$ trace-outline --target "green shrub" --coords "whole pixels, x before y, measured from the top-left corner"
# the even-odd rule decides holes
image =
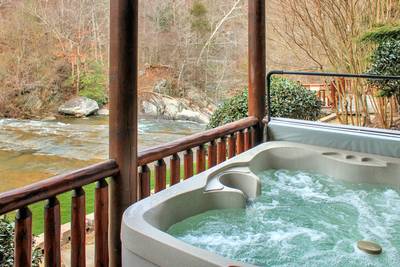
[[[395,40],[393,39],[380,43],[377,48],[374,52],[372,56],[372,65],[368,73],[389,76],[400,76],[400,40]],[[380,90],[380,96],[385,97],[390,97],[395,96],[400,104],[400,81],[396,80],[370,80],[371,83],[376,85]]]
[[[215,110],[210,119],[209,123],[208,128],[213,128],[241,119],[247,116],[248,106],[248,94],[246,89],[243,92],[231,98],[223,103]]]
[[[101,106],[108,102],[108,96],[106,88],[107,82],[106,74],[103,65],[94,62],[88,64],[87,68],[80,74],[79,79],[79,95],[94,100]],[[71,89],[76,90],[78,79],[77,75],[70,75],[69,78],[64,81],[63,86]]]
[[[5,267],[12,267],[14,259],[14,227],[12,223],[4,216],[0,216],[0,266]],[[32,252],[32,267],[39,267],[43,256],[39,248],[34,248]]]
[[[320,119],[322,104],[313,91],[308,90],[299,83],[283,78],[274,78],[272,82],[271,97],[271,112],[273,117],[282,117],[294,119],[311,120],[315,120]]]
[[[318,100],[314,92],[308,90],[299,83],[283,78],[273,78],[271,88],[271,112],[273,117],[282,117],[295,119],[314,120],[318,119],[320,117],[322,104],[320,100]],[[211,117],[208,127],[213,128],[244,118],[248,115],[248,95],[246,89],[242,93],[237,95],[226,101],[218,107]]]
[[[108,97],[106,89],[106,85],[107,81],[105,73],[102,65],[97,63],[93,63],[89,65],[88,70],[81,75],[80,78],[79,95],[82,96],[87,97],[94,100],[101,106],[108,102]]]
[[[203,35],[207,33],[211,30],[211,27],[207,16],[208,12],[206,5],[200,1],[195,1],[192,6],[190,10],[191,20],[191,27],[193,31]]]
[[[361,41],[365,43],[372,43],[376,45],[376,47],[371,56],[371,65],[367,73],[388,76],[400,76],[400,24],[399,22],[395,24],[380,25],[363,34]],[[384,97],[396,97],[398,102],[400,103],[400,81],[390,80],[389,81],[383,80],[371,80],[368,81],[380,89],[379,96]]]
[[[172,5],[168,4],[164,6],[159,6],[158,5],[156,13],[157,11],[156,20],[155,18],[156,25],[160,31],[169,31],[172,25],[173,25],[174,17]]]

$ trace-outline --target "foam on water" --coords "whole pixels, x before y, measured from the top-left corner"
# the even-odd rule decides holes
[[[258,174],[262,180],[262,195],[248,205],[246,209],[214,210],[189,218],[171,227],[167,232],[185,242],[232,259],[261,266],[400,266],[400,195],[398,189],[373,185],[357,184],[340,181],[319,174],[297,171],[269,170]],[[371,240],[383,246],[383,253],[378,256],[372,256],[358,250],[356,245],[358,240]]]

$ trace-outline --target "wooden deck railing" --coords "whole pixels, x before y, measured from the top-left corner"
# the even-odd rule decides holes
[[[142,151],[138,154],[139,177],[140,199],[148,197],[151,193],[151,171],[148,164],[154,163],[154,192],[156,193],[166,188],[167,184],[167,168],[165,158],[170,157],[170,176],[169,174],[170,186],[180,182],[182,178],[187,179],[193,176],[195,172],[200,173],[207,169],[206,167],[210,168],[226,160],[251,148],[255,142],[254,137],[255,130],[254,128],[258,123],[258,119],[254,117],[250,117],[213,129],[203,132],[160,146]],[[180,156],[183,152],[183,166],[181,166],[181,160]],[[183,168],[183,177],[181,177],[181,168]],[[193,151],[196,147],[195,158]]]
[[[14,266],[31,266],[32,248],[32,214],[28,206],[46,200],[48,201],[44,208],[44,260],[45,266],[61,266],[61,247],[60,243],[61,219],[60,204],[57,197],[63,193],[72,191],[71,206],[71,266],[85,266],[86,261],[85,250],[86,223],[85,192],[83,187],[96,182],[95,199],[95,224],[95,266],[108,266],[109,261],[108,244],[109,215],[108,206],[108,185],[105,178],[116,176],[119,172],[118,166],[113,159],[66,174],[60,175],[38,182],[28,186],[0,194],[0,216],[16,210],[15,231],[15,249]],[[154,193],[159,192],[167,187],[167,166],[164,159],[170,157],[169,174],[169,182],[171,186],[181,181],[181,167],[183,171],[183,180],[203,171],[251,148],[255,142],[255,127],[258,123],[258,119],[254,117],[250,117],[163,145],[145,150],[139,153],[137,165],[141,169],[138,176],[141,200],[151,194],[151,177],[150,164],[154,162]],[[181,165],[180,155],[183,151],[183,167]],[[197,147],[194,161],[193,151]]]
[[[31,266],[32,247],[32,214],[28,206],[47,199],[47,203],[44,207],[44,260],[45,266],[53,267],[61,266],[60,238],[61,224],[60,204],[57,198],[57,196],[63,193],[73,191],[71,202],[71,266],[85,266],[86,259],[85,254],[86,221],[85,198],[85,193],[82,187],[96,182],[95,199],[95,260],[96,266],[108,266],[108,185],[105,179],[116,175],[119,171],[116,163],[113,159],[66,174],[57,176],[38,182],[28,186],[0,194],[0,215],[16,210],[15,231],[15,247],[14,266],[19,267],[27,267]]]

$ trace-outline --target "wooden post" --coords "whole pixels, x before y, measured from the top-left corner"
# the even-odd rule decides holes
[[[192,149],[189,149],[185,152],[184,157],[184,179],[187,179],[193,176],[193,153]]]
[[[110,266],[114,267],[121,266],[121,243],[120,239],[121,221],[124,210],[138,200],[137,163],[137,68],[138,28],[138,0],[114,0],[110,2],[110,61],[109,76],[110,106],[110,116],[109,121],[110,127],[109,144],[110,158],[116,160],[120,171],[110,182],[110,233],[109,238],[110,260]]]
[[[71,206],[71,263],[71,267],[84,267],[86,264],[86,252],[85,254],[86,246],[86,219],[85,196],[85,192],[81,187],[74,190],[72,195]]]
[[[105,179],[101,179],[96,183],[95,196],[95,209],[94,213],[95,219],[95,267],[109,267],[108,238],[108,219],[109,221],[108,212],[108,204],[109,206],[108,197],[108,185]]]
[[[251,139],[251,128],[248,128],[244,130],[244,151],[246,151],[252,148]]]
[[[170,184],[171,186],[176,184],[180,182],[180,158],[178,154],[173,154],[170,160]]]
[[[203,145],[202,145],[198,147],[196,154],[196,174],[198,174],[206,170],[205,153],[205,149]]]
[[[140,189],[140,199],[143,199],[148,197],[151,193],[151,180],[150,182],[151,176],[151,172],[148,166],[146,165],[145,165],[141,167],[141,172],[139,173]]]
[[[227,151],[226,144],[226,138],[224,137],[222,137],[219,141],[217,145],[217,163],[219,164],[225,161],[226,161],[226,155]]]
[[[45,221],[44,228],[44,255],[45,257],[44,266],[49,267],[61,267],[61,247],[60,238],[61,228],[60,205],[58,199],[55,197],[48,199],[47,203],[45,207],[45,213],[44,217]]]
[[[15,227],[15,239],[14,262],[14,267],[30,267],[32,262],[31,263],[32,249],[32,215],[30,209],[25,207],[18,210],[16,214]]]
[[[235,134],[232,134],[228,136],[228,157],[229,159],[234,157],[235,156],[235,152],[236,144]]]
[[[244,152],[244,135],[243,131],[238,131],[236,135],[236,155],[238,155]]]
[[[159,192],[165,189],[166,189],[166,165],[164,160],[163,159],[159,159],[161,160],[158,160],[155,166],[155,190],[154,188],[155,193]]]
[[[210,142],[208,148],[208,168],[211,168],[217,165],[217,146],[214,140]]]
[[[248,50],[249,68],[248,73],[249,77],[248,86],[248,92],[249,116],[253,116],[259,118],[259,124],[256,129],[255,136],[256,143],[252,146],[259,145],[262,141],[262,134],[263,130],[262,121],[265,115],[266,105],[266,42],[265,15],[265,0],[249,0],[248,3]]]

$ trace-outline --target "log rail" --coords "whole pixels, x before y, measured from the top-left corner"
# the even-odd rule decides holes
[[[72,192],[71,203],[71,266],[85,266],[86,262],[85,244],[86,214],[84,186],[96,183],[95,196],[95,266],[109,266],[108,231],[109,223],[109,187],[106,179],[119,175],[119,168],[115,160],[108,160],[100,163],[65,174],[59,175],[24,187],[0,194],[0,216],[16,210],[15,231],[15,245],[14,266],[31,266],[32,248],[32,214],[28,206],[46,200],[44,207],[44,266],[61,266],[61,215],[59,195],[68,192]],[[258,122],[257,117],[249,117],[244,119],[172,142],[140,152],[137,159],[137,165],[139,169],[138,179],[140,199],[163,190],[169,185],[171,186],[195,175],[249,149],[255,144],[255,138]],[[154,166],[154,179],[151,175],[150,166]],[[165,161],[166,157],[171,157],[168,166]],[[150,187],[153,178],[154,187]],[[183,152],[183,160],[179,157]]]
[[[139,184],[139,196],[142,200],[151,194],[152,182],[154,182],[154,192],[156,193],[165,189],[168,183],[168,178],[170,186],[176,184],[183,180],[188,179],[194,175],[194,169],[197,174],[224,161],[249,149],[254,146],[255,142],[257,127],[259,120],[255,117],[247,117],[247,118],[213,129],[193,135],[159,146],[141,151],[138,156],[137,160]],[[170,157],[169,168],[169,178],[167,175],[167,165],[165,159]],[[154,177],[152,181],[150,164],[154,165]],[[183,164],[181,164],[181,158],[180,154],[183,154]],[[195,158],[193,151],[195,148]]]
[[[119,173],[118,166],[114,160],[109,160],[85,168],[38,182],[28,186],[0,194],[0,215],[2,215],[16,210],[15,231],[14,267],[27,267],[31,266],[32,249],[32,214],[29,208],[29,205],[45,200],[47,202],[44,208],[44,266],[54,267],[61,266],[61,249],[60,242],[61,220],[60,205],[57,196],[63,193],[72,191],[71,206],[71,262],[72,266],[85,266],[86,257],[85,256],[86,215],[85,204],[85,192],[82,187],[96,182],[95,197],[95,258],[96,266],[108,266],[108,185],[105,178],[111,177]]]

